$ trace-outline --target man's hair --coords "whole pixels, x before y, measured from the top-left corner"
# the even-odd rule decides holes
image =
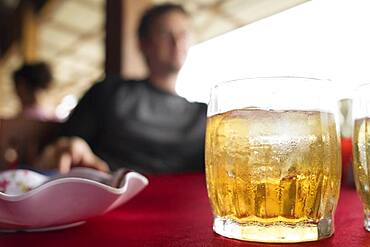
[[[138,28],[138,34],[139,40],[144,40],[148,38],[150,31],[151,28],[153,24],[156,20],[157,19],[168,12],[177,11],[185,15],[185,16],[189,16],[189,14],[185,9],[184,7],[178,4],[172,3],[164,3],[162,4],[153,6],[145,11],[140,21]]]

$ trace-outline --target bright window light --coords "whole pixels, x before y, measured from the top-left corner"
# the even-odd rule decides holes
[[[190,101],[208,102],[210,88],[216,83],[245,77],[266,76],[295,76],[314,77],[333,80],[339,86],[334,89],[339,98],[351,97],[353,88],[360,84],[370,83],[370,37],[367,33],[370,20],[370,0],[313,0],[251,24],[192,47],[185,65],[180,74],[177,85],[177,92]]]

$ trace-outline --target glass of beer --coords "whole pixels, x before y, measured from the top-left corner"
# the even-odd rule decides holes
[[[354,175],[357,191],[360,196],[363,205],[364,213],[364,226],[367,231],[370,231],[370,84],[366,84],[359,87],[354,97],[353,108],[354,127],[353,134],[353,167]]]
[[[316,79],[292,77],[271,77],[267,78],[254,78],[232,81],[219,84],[212,89],[208,112],[205,153],[207,186],[209,198],[214,213],[213,230],[223,236],[235,239],[262,242],[279,242],[283,243],[313,241],[331,236],[334,231],[333,217],[339,196],[341,169],[341,159],[339,150],[336,100],[330,82]]]

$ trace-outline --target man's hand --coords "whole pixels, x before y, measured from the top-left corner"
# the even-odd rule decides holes
[[[61,173],[66,173],[74,166],[80,166],[94,168],[101,171],[109,171],[108,165],[102,160],[94,154],[88,144],[82,139],[78,137],[73,137],[69,138],[65,137],[62,137],[53,144],[46,147],[43,151],[40,158],[37,162],[36,167],[43,169],[58,168]]]

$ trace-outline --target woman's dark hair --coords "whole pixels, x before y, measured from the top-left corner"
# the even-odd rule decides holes
[[[189,16],[189,14],[181,5],[173,3],[162,3],[164,4],[156,5],[146,10],[141,19],[139,23],[138,32],[138,36],[140,40],[144,40],[148,38],[150,31],[151,26],[152,26],[156,19],[165,14],[172,11],[177,11],[185,15],[185,16]]]
[[[52,80],[52,77],[49,66],[44,62],[36,62],[38,63],[34,63],[24,64],[18,69],[13,73],[13,79],[16,84],[20,83],[21,82],[25,83],[31,90],[35,91],[41,89],[46,89],[49,85]]]

